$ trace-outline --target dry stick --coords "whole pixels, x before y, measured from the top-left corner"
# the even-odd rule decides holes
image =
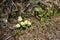
[[[16,8],[15,12],[16,10],[17,12],[17,7],[15,3],[12,1],[12,6],[13,4]]]
[[[21,4],[20,2],[21,6],[21,9],[23,9],[23,0],[21,0]]]
[[[21,9],[20,10],[22,14],[23,10],[22,12],[23,6],[23,0],[19,0],[21,1],[20,5]]]

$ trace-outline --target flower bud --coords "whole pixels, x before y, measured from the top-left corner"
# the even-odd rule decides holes
[[[18,17],[18,22],[21,22],[23,20],[21,16]]]

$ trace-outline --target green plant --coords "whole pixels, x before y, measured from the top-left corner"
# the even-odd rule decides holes
[[[31,22],[27,20],[25,20],[24,22],[25,24],[24,25],[27,29],[31,24]]]
[[[35,8],[35,12],[36,11],[38,15],[36,16],[42,17],[44,15],[44,11],[38,4]]]
[[[17,27],[20,31],[21,27],[22,29],[25,28],[25,29],[30,27],[31,26],[31,22],[27,20],[26,19],[23,23],[23,20],[21,16],[19,16],[18,19],[18,23],[16,25],[16,29]]]
[[[43,4],[39,4],[37,5],[33,5],[35,6],[34,11],[32,9],[32,12],[35,16],[39,18],[40,21],[44,20],[46,18],[51,16],[52,14],[53,16],[53,10],[52,5],[51,5],[47,7],[44,8],[46,9],[42,8],[45,6]]]
[[[50,6],[46,8],[46,15],[44,16],[50,16],[54,14],[53,12],[53,8]]]

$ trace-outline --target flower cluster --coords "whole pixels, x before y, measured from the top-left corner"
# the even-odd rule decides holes
[[[26,28],[27,28],[31,26],[31,22],[27,20],[23,21],[22,17],[20,15],[18,18],[18,24],[16,24],[16,28],[21,28],[19,27]]]

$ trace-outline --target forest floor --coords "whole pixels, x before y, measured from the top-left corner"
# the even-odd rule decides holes
[[[19,12],[18,11],[19,11],[19,7],[17,8],[18,9],[18,11],[15,10],[16,8],[14,8],[14,5],[12,6],[11,3],[9,4],[9,2],[10,0],[8,1],[8,0],[5,3],[3,3],[3,5],[0,5],[0,13],[2,13],[0,14],[0,40],[60,40],[60,14],[55,16],[50,16],[50,18],[47,17],[47,19],[45,20],[45,22],[44,21],[41,22],[38,20],[39,19],[33,16],[26,14],[26,16],[22,14],[22,17],[24,20],[29,20],[32,23],[31,27],[27,29],[24,30],[22,30],[18,33],[18,31],[16,29],[14,29],[14,27],[16,24],[17,23],[17,16],[19,16]],[[13,17],[13,14],[14,12],[18,13],[18,14],[16,14],[17,16]],[[6,12],[10,14],[5,15],[6,14]],[[56,7],[57,9],[60,10],[59,7],[58,8]],[[11,9],[10,9],[10,6],[11,6]],[[14,2],[16,2],[13,0]],[[11,10],[13,10],[11,11]],[[1,15],[2,14],[2,16]],[[7,17],[9,17],[7,18]],[[55,1],[54,1],[55,2]],[[30,8],[29,8],[30,9]],[[8,21],[8,22],[7,22]]]
[[[54,16],[52,17],[45,22],[46,23],[42,22],[42,24],[34,17],[30,17],[26,18],[25,16],[25,19],[30,19],[32,23],[31,27],[25,30],[22,30],[19,34],[15,35],[14,35],[17,31],[12,30],[8,28],[7,28],[2,29],[1,27],[0,32],[1,30],[0,34],[3,34],[1,35],[0,36],[0,40],[8,40],[6,39],[11,40],[60,40],[60,16]],[[10,26],[9,25],[9,27],[10,27]],[[12,36],[13,35],[15,36]]]
[[[60,16],[57,17],[51,17],[52,18],[47,20],[47,22],[45,23],[45,26],[44,23],[40,24],[38,20],[32,17],[32,19],[31,18],[33,24],[32,25],[29,29],[26,30],[21,32],[19,35],[15,37],[18,38],[19,40],[60,40]],[[41,26],[41,25],[43,25]],[[32,19],[33,19],[33,20]],[[20,36],[19,35],[20,35]],[[17,39],[16,40],[17,40]]]

